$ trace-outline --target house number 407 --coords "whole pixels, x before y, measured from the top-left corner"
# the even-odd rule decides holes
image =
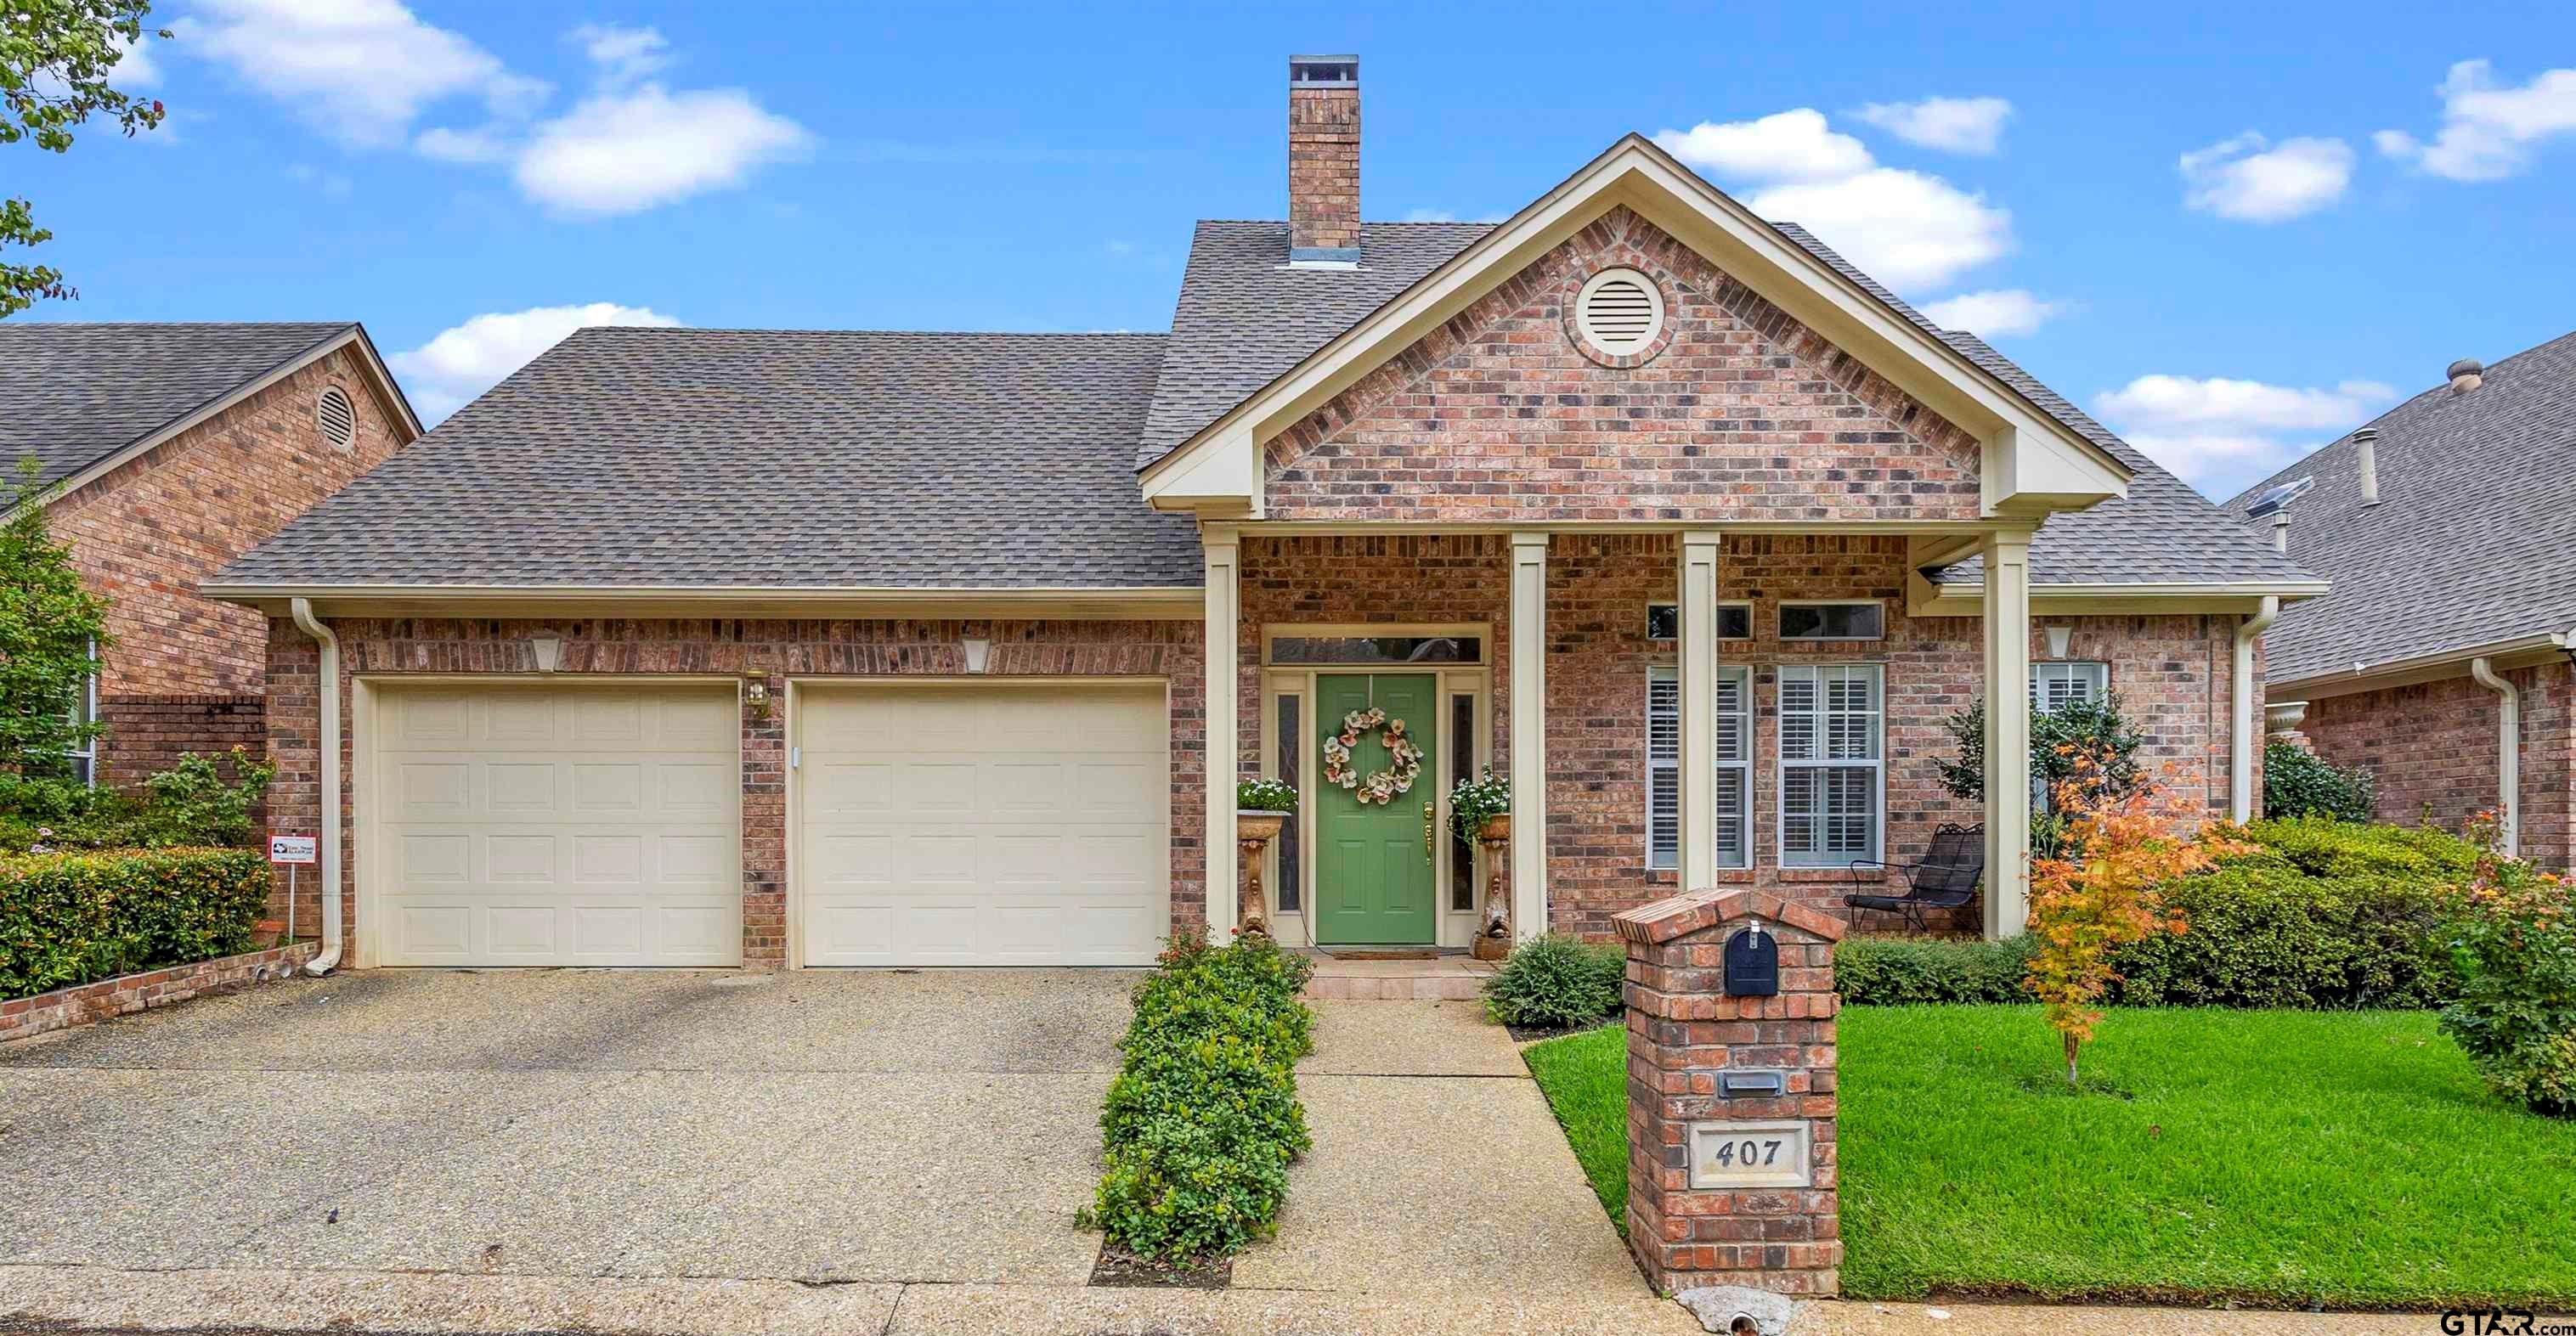
[[[1766,1167],[1776,1164],[1784,1142],[1778,1138],[1759,1141],[1752,1140],[1721,1142],[1712,1148],[1710,1158],[1715,1165],[1723,1167]]]

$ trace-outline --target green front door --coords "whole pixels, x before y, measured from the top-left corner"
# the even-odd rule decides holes
[[[1425,835],[1426,812],[1436,812],[1439,766],[1435,734],[1439,698],[1435,674],[1323,674],[1317,678],[1315,714],[1318,726],[1314,940],[1319,944],[1429,946],[1437,943],[1436,888],[1433,841]],[[1421,770],[1408,790],[1383,803],[1359,801],[1367,776],[1392,768],[1384,725],[1361,736],[1350,761],[1363,784],[1355,790],[1322,781],[1321,744],[1341,732],[1345,715],[1374,707],[1406,725],[1406,734],[1422,751]]]

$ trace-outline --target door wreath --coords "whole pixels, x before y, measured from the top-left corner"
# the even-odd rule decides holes
[[[1342,731],[1323,742],[1323,781],[1354,792],[1355,799],[1363,805],[1391,803],[1393,798],[1409,791],[1422,769],[1423,751],[1408,738],[1406,724],[1401,718],[1390,719],[1383,708],[1373,707],[1363,711],[1351,711],[1344,716]],[[1352,763],[1353,751],[1366,736],[1384,727],[1384,742],[1393,762],[1388,769],[1373,771],[1363,778]]]

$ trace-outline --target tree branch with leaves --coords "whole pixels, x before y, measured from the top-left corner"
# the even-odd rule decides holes
[[[0,145],[31,141],[39,149],[64,154],[75,140],[74,129],[95,117],[114,121],[128,137],[161,124],[166,112],[159,100],[139,99],[110,85],[110,76],[125,54],[146,37],[150,0],[0,0]],[[21,312],[40,300],[78,296],[55,267],[0,258],[0,319]],[[36,224],[31,203],[23,197],[0,197],[0,248],[37,246],[53,238],[53,232]],[[166,40],[168,30],[152,29],[148,35]]]

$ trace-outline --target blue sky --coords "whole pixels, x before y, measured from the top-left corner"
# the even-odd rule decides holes
[[[179,35],[143,48],[131,80],[172,108],[167,127],[130,144],[93,131],[65,158],[8,148],[7,181],[61,237],[43,251],[83,292],[30,314],[39,319],[363,319],[426,414],[441,415],[582,321],[653,320],[712,326],[1147,330],[1165,328],[1194,218],[1284,216],[1284,57],[1296,51],[1357,51],[1363,60],[1365,214],[1374,219],[1506,216],[1630,129],[1654,134],[1757,209],[1805,223],[1944,321],[1973,328],[2205,489],[2221,496],[2426,386],[2461,355],[2493,360],[2576,327],[2576,19],[2566,6],[2477,9],[2410,4],[2159,6],[2150,25],[2088,21],[2062,5],[1990,6],[1970,25],[1951,7],[1380,6],[1287,8],[397,3],[393,0],[167,0],[156,17]]]

